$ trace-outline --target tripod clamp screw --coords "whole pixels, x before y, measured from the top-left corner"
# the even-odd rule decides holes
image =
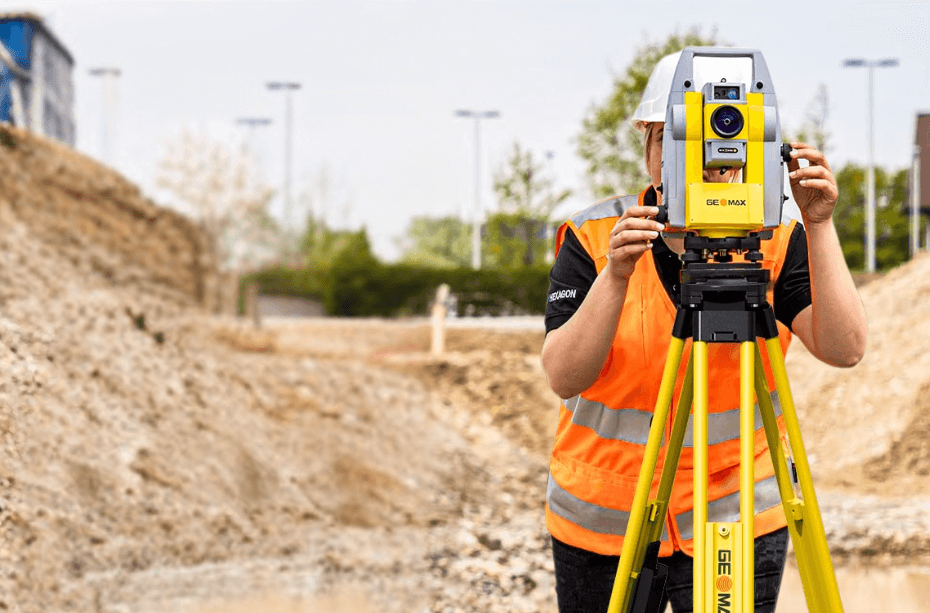
[[[718,531],[718,532],[720,536],[725,538],[725,537],[729,536],[730,532],[729,527],[727,526],[719,526]]]

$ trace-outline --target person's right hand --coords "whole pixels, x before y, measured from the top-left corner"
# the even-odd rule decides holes
[[[664,226],[653,219],[658,213],[658,207],[636,206],[626,210],[610,232],[607,270],[619,280],[628,280],[632,274],[636,263],[646,251],[652,248],[652,240],[658,237]]]

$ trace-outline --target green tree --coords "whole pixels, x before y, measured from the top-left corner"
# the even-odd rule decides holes
[[[324,220],[310,214],[307,218],[306,226],[303,234],[300,238],[299,248],[304,260],[304,265],[310,268],[320,270],[328,269],[337,255],[344,250],[349,243],[356,239],[358,232],[347,230],[335,230],[329,227]]]
[[[876,212],[876,268],[886,270],[894,267],[909,259],[909,242],[908,171],[904,169],[891,174],[880,168],[875,168]],[[863,270],[865,266],[865,229],[866,169],[853,164],[847,164],[836,173],[839,196],[833,217],[847,264],[852,270]]]
[[[531,266],[544,262],[547,254],[552,249],[548,230],[552,226],[547,220],[524,213],[506,213],[500,212],[487,217],[483,239],[482,260],[489,268],[514,269]]]
[[[910,258],[909,233],[910,229],[909,214],[909,193],[908,184],[909,174],[907,169],[902,169],[891,175],[883,172],[884,180],[882,190],[879,202],[886,204],[876,210],[876,267],[886,270],[902,264]]]
[[[501,168],[496,170],[494,176],[494,189],[497,194],[499,209],[505,213],[528,214],[535,217],[548,219],[556,207],[571,195],[571,190],[565,189],[558,192],[554,191],[554,179],[544,174],[544,163],[535,159],[531,150],[522,150],[519,142],[515,142],[510,156]]]
[[[847,264],[851,270],[864,270],[864,237],[865,173],[863,168],[852,164],[848,164],[835,173],[839,195],[834,211],[833,218]]]
[[[481,260],[491,267],[504,268],[518,268],[541,263],[550,249],[548,231],[551,216],[556,207],[571,195],[571,191],[567,189],[556,191],[554,179],[545,173],[544,163],[534,158],[532,151],[524,149],[515,141],[510,157],[494,174],[494,188],[498,198],[499,212],[489,216],[486,221]]]
[[[377,259],[372,252],[367,233],[364,229],[357,232],[348,233],[345,245],[333,257],[329,270],[329,277],[324,299],[324,305],[328,313],[343,316],[367,315],[380,312],[378,304],[385,288],[377,281],[384,276],[379,274],[383,265]]]
[[[583,121],[583,128],[578,140],[578,152],[587,165],[587,173],[591,189],[597,197],[607,197],[618,194],[638,192],[649,180],[643,161],[643,137],[629,122],[636,109],[654,66],[662,57],[689,46],[720,45],[715,31],[705,38],[697,27],[682,35],[678,34],[671,35],[664,43],[648,44],[639,49],[625,73],[614,78],[613,90],[605,102],[591,108]]]
[[[419,216],[412,219],[405,235],[399,243],[402,250],[401,260],[407,263],[439,268],[465,267],[470,265],[471,257],[471,226],[456,216],[437,217]]]
[[[326,267],[345,242],[345,237],[353,233],[348,230],[334,230],[334,225],[348,223],[353,207],[351,192],[345,178],[336,174],[329,163],[324,161],[315,170],[304,172],[301,191],[295,202],[296,214],[294,218],[307,220],[302,234],[289,228],[286,238],[286,248],[291,253],[298,252],[296,260],[304,259],[306,264],[317,268]]]

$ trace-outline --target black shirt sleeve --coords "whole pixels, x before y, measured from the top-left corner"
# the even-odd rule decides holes
[[[774,301],[773,308],[777,319],[790,329],[795,318],[800,312],[812,303],[806,232],[802,224],[798,222],[789,239],[789,243],[782,269],[774,289]]]
[[[550,283],[545,314],[546,333],[563,325],[577,311],[597,276],[597,271],[594,261],[581,244],[574,232],[569,228],[566,232],[564,239],[549,275]]]

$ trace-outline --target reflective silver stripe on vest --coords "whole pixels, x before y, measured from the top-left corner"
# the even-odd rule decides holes
[[[634,196],[624,196],[619,199],[619,206],[621,215],[632,207],[639,205],[639,196],[638,195]]]
[[[580,228],[584,223],[611,217],[620,217],[625,211],[634,206],[638,206],[639,200],[638,195],[617,197],[596,203],[584,210],[571,217],[571,221],[575,226]]]
[[[601,403],[576,396],[563,401],[564,407],[573,414],[572,423],[592,429],[602,438],[642,445],[647,445],[653,412],[630,408],[612,409]],[[719,413],[708,414],[708,444],[713,445],[740,438],[739,408]],[[689,416],[683,447],[693,447],[693,416]],[[771,396],[776,417],[783,412],[776,392],[772,392]],[[763,427],[759,406],[755,404],[755,430]]]
[[[595,204],[578,213],[571,218],[572,223],[579,228],[586,222],[612,217],[621,217],[620,198],[613,198]]]
[[[740,492],[738,491],[713,501],[709,501],[707,507],[707,522],[736,522],[740,520]],[[782,503],[776,478],[773,476],[764,480],[755,483],[754,492],[756,514],[775,507]],[[689,510],[676,516],[676,521],[683,540],[689,540],[693,538],[693,511]]]
[[[556,515],[592,532],[620,536],[624,536],[630,515],[628,512],[607,508],[579,499],[557,484],[550,472],[547,489],[547,502],[550,510]],[[665,541],[669,540],[667,526],[664,526],[661,539]]]
[[[740,409],[736,408],[728,411],[708,414],[708,446],[738,439],[740,435]],[[682,447],[693,447],[693,415],[690,415]],[[776,392],[771,392],[770,397],[773,405],[776,418],[782,414],[782,408]],[[754,425],[755,430],[761,429],[763,424],[758,403],[754,407],[755,414]]]
[[[646,445],[653,416],[653,412],[636,409],[612,409],[601,403],[589,400],[580,396],[576,396],[563,402],[565,406],[573,415],[571,423],[593,429],[601,438],[624,441],[635,444]]]

